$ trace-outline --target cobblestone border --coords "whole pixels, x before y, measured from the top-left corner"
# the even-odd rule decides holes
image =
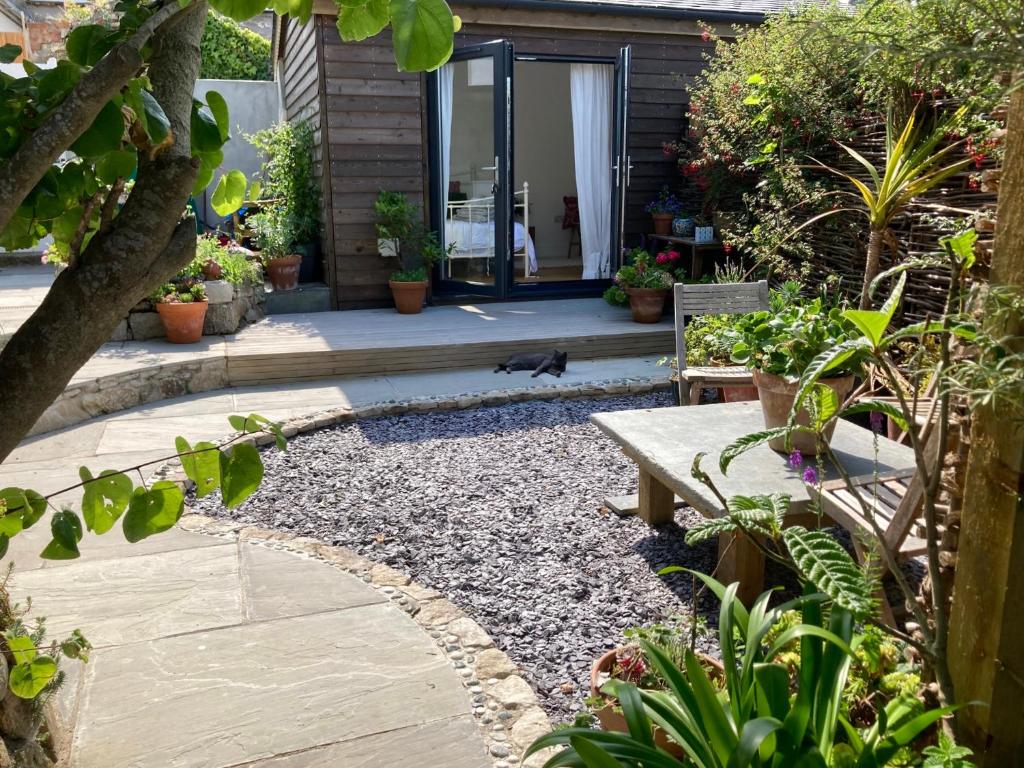
[[[532,742],[553,728],[537,697],[510,658],[496,646],[484,629],[436,590],[415,583],[404,573],[374,562],[346,548],[326,544],[316,539],[187,512],[177,524],[185,530],[286,550],[331,564],[352,574],[384,594],[432,637],[463,682],[477,726],[483,737],[494,768],[511,768],[520,764],[526,768],[540,768],[554,751],[549,749],[522,762],[522,755]],[[361,419],[415,412],[473,409],[526,401],[642,394],[672,388],[666,374],[665,378],[621,379],[576,385],[495,390],[478,394],[420,398],[324,410],[281,423],[286,438]],[[170,480],[186,488],[190,483],[178,462],[170,462],[157,469],[152,478]],[[259,446],[271,444],[276,439],[272,433],[263,431],[249,435],[244,442]]]

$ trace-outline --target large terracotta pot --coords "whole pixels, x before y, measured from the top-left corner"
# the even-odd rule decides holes
[[[758,390],[756,386],[727,386],[721,388],[723,395],[723,399],[726,403],[751,401],[758,400]]]
[[[600,692],[602,674],[610,674],[621,647],[607,652],[595,661],[591,669],[590,688],[591,697],[607,699],[608,704],[594,712],[603,729],[611,732],[630,733],[623,713],[615,710],[614,701]],[[655,745],[677,757],[683,757],[684,753],[681,747],[668,739],[664,731],[655,725],[654,732]],[[703,668],[712,670],[713,675],[724,677],[724,669],[718,660],[701,653],[696,653]]]
[[[203,328],[208,302],[205,300],[186,303],[167,303],[159,302],[154,305],[163,323],[167,340],[172,343],[182,344],[198,342],[202,336]]]
[[[788,422],[789,414],[792,409],[799,382],[755,369],[753,375],[764,415],[765,425],[768,429],[785,426]],[[816,439],[814,434],[800,432],[791,435],[792,447],[805,455],[815,455],[817,451]],[[832,388],[842,401],[851,391],[854,381],[853,374],[841,377],[822,379],[820,383]],[[775,438],[769,441],[769,446],[777,451],[786,451],[785,438]],[[797,424],[810,425],[810,413],[803,407],[797,416]],[[824,432],[823,437],[826,443],[830,441],[835,427],[834,421]]]
[[[389,285],[391,289],[397,312],[401,314],[417,314],[421,312],[423,307],[429,281],[401,282],[389,280]]]
[[[634,321],[640,323],[656,323],[660,321],[663,313],[666,299],[670,289],[638,288],[629,287],[624,289],[630,300],[630,307]]]
[[[675,215],[669,213],[652,213],[654,232],[655,234],[668,235],[672,234],[672,223]]]
[[[297,288],[302,257],[300,254],[292,254],[287,256],[274,259],[270,259],[265,262],[266,270],[275,291],[282,291],[292,290]]]

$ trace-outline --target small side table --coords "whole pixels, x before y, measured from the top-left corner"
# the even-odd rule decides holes
[[[724,252],[723,243],[717,240],[700,244],[693,237],[681,237],[673,235],[666,235],[653,233],[645,235],[645,240],[664,243],[679,246],[689,252],[690,260],[690,268],[687,276],[693,279],[698,279],[703,276],[704,264],[704,255],[708,253],[716,254]]]

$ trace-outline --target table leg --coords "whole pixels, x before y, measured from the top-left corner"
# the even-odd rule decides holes
[[[654,526],[664,525],[674,521],[674,493],[646,470],[639,468],[639,493],[638,504],[640,517],[649,525]]]
[[[763,552],[742,532],[719,534],[718,551],[719,562],[717,579],[726,585],[739,581],[740,585],[737,592],[738,598],[749,607],[764,590],[764,574],[765,558]]]

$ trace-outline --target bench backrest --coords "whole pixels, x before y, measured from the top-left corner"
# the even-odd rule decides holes
[[[686,317],[713,314],[745,314],[769,308],[769,292],[767,282],[763,280],[753,283],[693,284],[677,283],[674,287],[675,328],[677,363],[679,370],[686,369],[686,354],[685,331]]]

